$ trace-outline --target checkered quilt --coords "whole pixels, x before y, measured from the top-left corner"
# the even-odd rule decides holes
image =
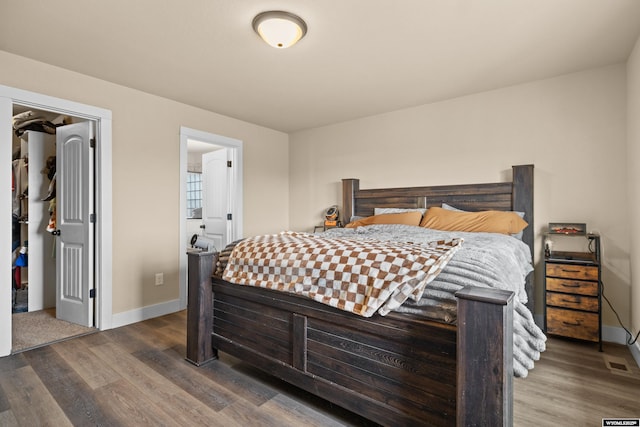
[[[369,318],[376,312],[383,315],[398,307],[409,298],[418,301],[421,297],[425,288],[440,272],[462,244],[462,239],[454,238],[422,244],[372,240],[359,240],[344,238],[327,238],[305,233],[283,232],[279,234],[248,238],[235,245],[223,274],[223,279],[236,284],[254,286],[299,294],[328,305]]]

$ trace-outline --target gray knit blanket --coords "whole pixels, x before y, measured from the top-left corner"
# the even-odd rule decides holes
[[[457,305],[455,293],[466,286],[472,286],[502,289],[514,292],[514,335],[513,339],[514,373],[516,377],[526,377],[545,348],[546,338],[541,329],[535,324],[532,313],[526,306],[527,298],[525,287],[526,276],[533,270],[529,247],[521,241],[511,236],[489,233],[447,232],[406,225],[385,225],[360,227],[353,229],[335,228],[322,233],[328,237],[340,237],[387,240],[404,242],[423,243],[446,238],[463,238],[464,243],[438,276],[428,285],[420,301],[407,301],[394,311],[418,314],[447,322],[455,322]]]

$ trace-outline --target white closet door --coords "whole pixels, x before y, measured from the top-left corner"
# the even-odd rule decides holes
[[[204,235],[212,240],[218,251],[222,250],[228,243],[229,229],[232,221],[226,216],[231,213],[229,206],[229,179],[230,169],[227,164],[228,158],[228,150],[225,148],[213,152],[202,154],[202,217],[204,229]]]
[[[89,144],[93,136],[92,122],[84,122],[57,128],[57,228],[59,233],[56,246],[57,268],[56,309],[57,318],[86,326],[93,326],[94,305],[90,293],[94,288],[94,225],[91,220],[94,204],[93,197],[94,177],[92,149]]]

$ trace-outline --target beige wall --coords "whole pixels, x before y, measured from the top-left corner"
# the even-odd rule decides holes
[[[295,133],[289,136],[285,134],[0,51],[1,84],[97,106],[113,111],[113,280],[114,314],[178,298],[178,268],[179,126],[185,126],[242,140],[244,144],[244,235],[274,232],[287,228],[310,231],[320,220],[325,207],[340,202],[340,178],[361,177],[361,187],[419,185],[496,181],[508,179],[512,164],[535,163],[535,189],[537,293],[541,299],[540,233],[550,221],[583,221],[603,235],[604,279],[607,294],[625,322],[630,323],[632,294],[634,307],[640,307],[640,291],[637,285],[632,293],[629,261],[630,241],[640,242],[640,234],[637,219],[640,208],[638,197],[625,197],[637,195],[637,185],[626,186],[640,179],[640,162],[633,161],[640,153],[640,126],[631,119],[627,128],[627,80],[629,85],[629,118],[640,113],[640,56],[638,45],[628,63],[596,69]],[[152,279],[157,271],[165,271],[165,286],[155,287]],[[605,306],[604,324],[618,326],[610,310]],[[635,250],[632,264],[640,270],[640,256]],[[635,309],[633,326],[640,329],[640,319]]]
[[[320,221],[323,209],[340,201],[340,179],[348,177],[361,178],[361,188],[376,187],[500,181],[509,178],[511,165],[535,163],[535,197],[537,285],[538,302],[542,296],[542,275],[540,263],[541,232],[549,221],[586,222],[591,231],[597,230],[602,234],[604,261],[603,276],[607,294],[624,320],[628,322],[630,310],[629,235],[627,207],[626,142],[626,77],[624,63],[544,80],[295,133],[290,136],[291,152],[291,225],[293,229],[308,230]],[[611,311],[604,308],[604,323],[618,326]]]
[[[62,98],[111,110],[113,121],[113,313],[119,313],[146,306],[177,299],[179,295],[178,281],[179,261],[179,129],[183,126],[242,140],[244,152],[244,231],[246,235],[278,231],[287,227],[289,220],[285,206],[289,205],[288,186],[288,138],[286,134],[82,75],[0,51],[0,84]],[[165,286],[155,286],[153,275],[157,272],[165,272]]]
[[[632,309],[631,318],[631,325],[634,332],[640,331],[640,198],[640,38],[639,38],[632,53],[628,59],[627,68],[627,103],[628,107],[627,114],[627,132],[628,146],[627,151],[629,191],[628,196],[629,204],[631,251],[631,305]]]

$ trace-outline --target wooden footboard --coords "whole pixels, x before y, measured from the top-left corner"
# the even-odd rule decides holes
[[[512,425],[512,327],[513,305],[511,292],[474,288],[467,288],[458,293],[458,327],[405,314],[393,313],[383,317],[364,318],[326,306],[305,298],[263,289],[234,285],[217,279],[209,280],[214,254],[189,254],[189,295],[187,341],[187,360],[199,366],[217,357],[217,351],[226,352],[288,382],[383,425],[454,425]]]

